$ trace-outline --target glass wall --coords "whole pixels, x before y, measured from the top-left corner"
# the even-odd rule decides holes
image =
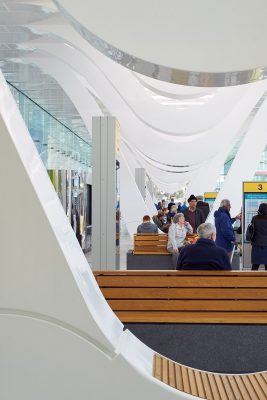
[[[264,181],[266,180],[267,172],[267,146],[262,153],[257,169],[252,180],[255,181]],[[234,160],[235,156],[236,153],[233,153],[231,158],[226,161],[218,179],[217,178],[216,186],[215,190],[218,191],[220,190],[222,186],[228,172]],[[237,148],[236,151],[238,150]]]
[[[87,142],[76,133],[71,130],[24,94],[13,86],[9,85],[11,91],[13,95],[38,151],[47,169],[68,169],[72,170],[87,171],[91,166],[92,147],[91,143]]]
[[[85,252],[91,248],[91,225],[89,224],[91,211],[91,201],[88,189],[88,177],[91,173],[92,145],[70,129],[11,84],[8,84],[37,149],[46,168],[64,209],[75,232],[77,239]]]

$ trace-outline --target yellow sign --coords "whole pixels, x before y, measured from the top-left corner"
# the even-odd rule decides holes
[[[218,194],[218,192],[204,192],[204,198],[207,199],[216,199],[216,198]]]
[[[243,182],[243,192],[246,193],[252,193],[267,192],[267,182]]]

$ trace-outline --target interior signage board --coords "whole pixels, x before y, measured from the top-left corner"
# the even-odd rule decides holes
[[[218,192],[204,192],[204,201],[207,202],[211,207],[215,201],[218,194]]]
[[[257,215],[258,208],[261,203],[267,203],[267,182],[243,182],[243,196],[242,219],[242,237],[243,249],[242,253],[243,259],[243,269],[251,269],[251,243],[246,240],[246,234],[247,228],[252,219],[253,216]]]

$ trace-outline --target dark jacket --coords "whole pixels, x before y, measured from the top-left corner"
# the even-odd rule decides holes
[[[170,222],[172,221],[172,218],[178,213],[173,213],[169,212],[167,215],[167,221]]]
[[[196,207],[200,209],[202,212],[205,218],[205,220],[206,220],[210,211],[209,203],[202,201],[198,201]]]
[[[169,206],[167,207],[170,212],[172,206],[177,204],[174,203],[176,202],[171,202],[167,205]]]
[[[200,239],[194,244],[185,246],[180,252],[177,264],[177,269],[186,270],[231,270],[231,266],[229,258],[225,250],[219,247],[217,247],[214,241],[209,239]]]
[[[224,249],[228,252],[232,251],[233,247],[233,243],[230,242],[235,242],[235,236],[234,231],[232,225],[235,220],[235,218],[231,218],[230,213],[225,208],[221,207],[214,213],[215,220],[216,232],[216,245],[223,248]]]
[[[181,204],[180,212],[184,213],[186,209],[187,211],[188,207],[188,205],[187,207],[184,203],[182,206]]]
[[[159,229],[163,232],[167,233],[168,232],[169,224],[165,224],[161,218],[160,218],[156,215],[152,217],[154,223],[158,228]]]
[[[205,222],[205,218],[201,210],[197,208],[196,209],[196,228],[201,224]],[[188,216],[191,211],[190,212],[188,207],[185,211],[183,211],[184,216],[186,221],[188,221]]]
[[[143,223],[137,227],[137,233],[158,233],[158,229],[156,225],[153,223],[149,222],[147,223]]]
[[[252,218],[251,222],[254,226],[254,234],[253,238],[252,245],[261,246],[267,246],[267,215],[257,215]]]

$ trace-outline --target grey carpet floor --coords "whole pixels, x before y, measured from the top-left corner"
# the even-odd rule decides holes
[[[125,324],[125,328],[127,328],[143,342],[157,352],[175,361],[194,368],[208,371],[224,373],[244,373],[262,371],[267,371],[267,325],[231,325],[217,324],[215,325],[203,324]]]

